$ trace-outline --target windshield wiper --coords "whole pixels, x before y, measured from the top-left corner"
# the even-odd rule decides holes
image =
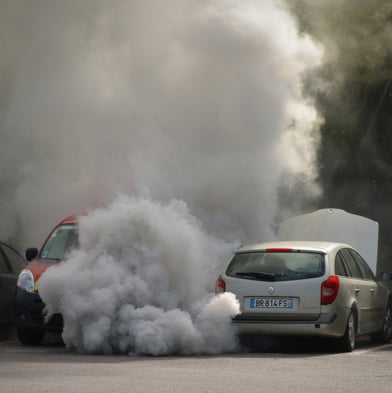
[[[50,260],[59,261],[63,260],[61,258],[53,257],[42,257],[39,259],[44,260]]]
[[[261,272],[236,272],[235,275],[243,277],[250,277],[265,281],[275,281],[275,275],[271,273]]]

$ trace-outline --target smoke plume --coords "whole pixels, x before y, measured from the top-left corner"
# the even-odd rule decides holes
[[[67,214],[98,208],[80,221],[81,249],[74,252],[67,261],[45,274],[42,279],[42,295],[50,311],[60,310],[65,316],[65,342],[83,351],[122,351],[153,354],[215,352],[234,349],[231,345],[221,343],[211,327],[223,326],[230,335],[228,319],[237,309],[236,301],[227,295],[216,298],[209,297],[218,266],[225,262],[236,244],[273,239],[273,225],[279,210],[277,200],[280,183],[300,176],[303,186],[294,198],[317,195],[315,158],[319,139],[317,130],[320,121],[312,104],[302,96],[302,76],[320,62],[321,49],[305,35],[298,33],[295,23],[277,1],[182,0],[158,1],[58,1],[38,0],[33,2],[0,0],[0,155],[2,192],[0,196],[0,238],[16,240],[21,244],[40,244],[55,223]],[[148,347],[146,337],[156,336],[152,347]]]
[[[41,242],[51,227],[64,216],[91,207],[107,205],[117,193],[145,196],[167,202],[174,198],[183,199],[207,227],[220,235],[250,241],[270,237],[270,226],[276,212],[276,191],[280,176],[284,172],[305,174],[309,181],[305,192],[312,192],[315,177],[314,154],[318,139],[316,130],[317,117],[313,107],[303,99],[301,91],[302,74],[319,62],[320,50],[305,36],[298,36],[294,22],[274,2],[188,1],[153,2],[127,1],[56,1],[38,0],[33,3],[2,0],[0,16],[0,67],[1,192],[0,209],[1,215],[0,238],[19,238],[23,244]]]

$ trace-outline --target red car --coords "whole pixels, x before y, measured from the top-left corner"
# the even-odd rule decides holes
[[[45,306],[39,294],[38,290],[40,277],[49,267],[62,261],[67,253],[74,248],[78,246],[78,227],[77,222],[79,216],[73,215],[62,220],[51,232],[40,250],[36,248],[28,248],[26,251],[26,258],[29,262],[25,269],[20,273],[17,282],[17,287],[15,297],[15,306],[16,328],[17,336],[20,342],[25,345],[36,345],[40,344],[44,337],[45,333],[49,331],[61,334],[63,327],[63,320],[61,314],[55,314],[45,323],[43,311]]]

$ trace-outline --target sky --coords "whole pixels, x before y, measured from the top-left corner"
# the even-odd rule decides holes
[[[276,1],[226,0],[115,1],[0,0],[0,180],[2,187],[0,198],[0,238],[16,243],[22,247],[40,246],[52,227],[65,216],[80,212],[90,212],[80,223],[81,248],[42,279],[42,295],[50,311],[61,310],[65,316],[65,343],[84,352],[120,352],[158,355],[172,353],[215,353],[233,350],[235,341],[229,320],[238,310],[238,304],[230,295],[212,296],[215,273],[239,244],[274,239],[273,229],[280,211],[278,191],[284,180],[287,191],[297,178],[302,179],[304,197],[318,195],[316,157],[321,119],[309,98],[303,97],[302,82],[305,74],[322,62],[322,48],[304,34],[299,34],[295,22]],[[217,323],[221,323],[224,339],[214,347],[211,336]],[[182,334],[190,325],[192,339],[185,339]],[[100,298],[108,300],[99,304],[106,312],[95,308]],[[61,303],[64,293],[70,295],[69,302]],[[145,336],[147,320],[152,334]],[[122,321],[114,331],[114,321]]]

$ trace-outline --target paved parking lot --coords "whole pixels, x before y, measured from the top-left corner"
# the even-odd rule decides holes
[[[318,393],[345,392],[367,393],[373,391],[380,393],[390,393],[392,385],[392,344],[376,346],[365,340],[360,340],[357,348],[353,353],[339,354],[330,353],[325,345],[316,346],[306,340],[295,343],[269,341],[264,347],[250,352],[212,356],[133,357],[124,355],[93,355],[79,354],[72,350],[65,348],[58,336],[47,337],[43,345],[35,347],[24,347],[16,341],[12,329],[2,333],[2,340],[0,344],[0,391],[10,393],[28,392],[33,393],[125,393],[168,392],[172,393],[229,392],[255,392],[302,393],[318,391]]]

